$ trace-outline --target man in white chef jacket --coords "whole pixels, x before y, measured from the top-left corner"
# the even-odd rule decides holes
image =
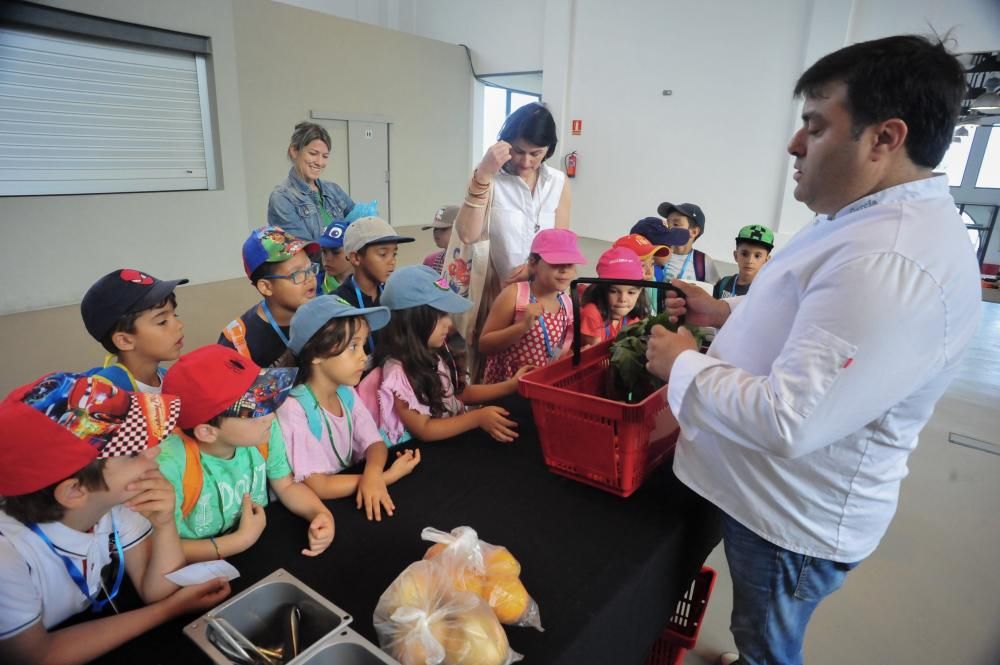
[[[794,158],[795,196],[817,216],[764,266],[747,296],[720,301],[682,284],[688,300],[668,299],[668,308],[691,324],[721,327],[707,355],[698,354],[692,335],[655,329],[648,350],[649,370],[669,381],[668,399],[682,430],[673,467],[679,479],[722,509],[725,549],[734,584],[732,630],[742,665],[801,664],[804,630],[818,602],[841,586],[848,572],[875,549],[893,517],[908,457],[977,327],[980,296],[976,258],[944,177],[931,173],[949,146],[965,89],[963,68],[940,44],[914,36],[898,36],[852,45],[821,58],[798,79],[794,94],[803,97],[802,124],[786,148]]]

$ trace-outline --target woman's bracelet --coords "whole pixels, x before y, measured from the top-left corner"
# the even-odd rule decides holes
[[[485,189],[489,189],[490,182],[484,183],[481,182],[476,179],[476,176],[478,172],[478,169],[475,169],[472,176],[472,181]]]
[[[213,546],[217,555],[217,559],[221,560],[223,558],[220,551],[219,547],[214,537],[209,536],[209,540]]]
[[[462,202],[467,206],[473,208],[485,208],[485,203],[478,203],[471,201],[467,198]]]
[[[488,189],[480,192],[473,192],[470,188],[467,192],[468,196],[476,199],[485,200],[488,196]]]

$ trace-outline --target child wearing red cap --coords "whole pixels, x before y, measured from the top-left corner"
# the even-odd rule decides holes
[[[578,247],[576,234],[569,229],[543,229],[533,239],[528,260],[529,281],[513,283],[504,288],[492,304],[478,341],[478,352],[488,356],[483,379],[483,383],[497,383],[508,380],[524,365],[543,366],[552,362],[571,345],[573,332],[572,306],[566,293],[577,274],[576,266],[587,263]]]
[[[244,551],[255,543],[265,527],[264,507],[268,501],[268,484],[288,510],[309,521],[308,546],[301,552],[307,556],[318,556],[332,543],[334,530],[333,517],[310,487],[292,480],[283,437],[274,414],[291,389],[297,368],[261,368],[231,349],[218,345],[208,345],[183,356],[166,372],[163,391],[181,398],[183,406],[176,425],[180,431],[164,439],[158,459],[162,473],[173,486],[177,497],[174,516],[186,558],[190,562],[219,559]]]
[[[57,372],[11,392],[0,406],[0,590],[0,663],[52,662],[71,663],[91,661],[159,624],[185,613],[210,608],[230,593],[227,581],[218,579],[181,589],[163,577],[186,563],[173,519],[174,497],[169,484],[156,468],[155,447],[174,425],[180,409],[175,397],[128,392],[99,377]],[[126,571],[146,607],[118,614],[114,602]],[[105,617],[49,632],[54,627],[87,608]]]
[[[622,328],[649,316],[649,309],[642,287],[623,284],[602,284],[590,284],[584,294],[580,314],[580,325],[581,341],[583,345],[592,345],[616,337]],[[643,264],[634,251],[620,246],[613,247],[602,254],[597,265],[598,278],[610,279],[639,280],[644,279]]]

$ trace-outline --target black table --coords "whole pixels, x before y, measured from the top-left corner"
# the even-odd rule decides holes
[[[508,405],[520,423],[521,438],[513,445],[499,444],[480,431],[447,441],[421,445],[423,462],[413,473],[389,489],[397,508],[395,517],[369,523],[348,499],[328,502],[336,521],[335,541],[318,559],[301,556],[307,524],[275,502],[267,508],[268,525],[256,546],[230,560],[243,575],[232,583],[234,594],[281,567],[353,615],[353,628],[377,645],[371,619],[378,597],[407,565],[420,558],[430,544],[419,539],[425,525],[448,531],[463,524],[475,528],[483,540],[508,547],[523,565],[522,580],[539,605],[545,632],[515,627],[506,628],[512,647],[526,656],[525,663],[625,665],[641,663],[675,607],[676,601],[721,536],[717,510],[677,481],[666,462],[633,497],[623,499],[551,473],[545,466],[527,404],[517,397]],[[194,615],[163,625],[101,659],[102,663],[200,663],[208,660],[180,631]]]

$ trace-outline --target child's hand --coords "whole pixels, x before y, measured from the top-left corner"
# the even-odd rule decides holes
[[[505,417],[510,413],[506,410],[497,406],[486,406],[481,408],[477,411],[479,427],[485,431],[497,441],[506,442],[511,442],[518,437],[518,433],[513,429],[517,427],[517,423]]]
[[[396,457],[389,469],[384,475],[390,478],[392,482],[410,474],[413,470],[421,461],[421,454],[419,449],[415,450],[405,449],[407,450],[396,452]]]
[[[316,515],[309,525],[308,536],[309,548],[301,550],[303,555],[313,557],[317,556],[327,549],[332,542],[334,535],[334,521],[331,513],[325,511]]]
[[[165,478],[158,468],[146,471],[138,478],[126,486],[126,490],[139,492],[126,502],[125,506],[149,520],[154,527],[162,527],[174,524],[175,494],[173,486]]]
[[[175,616],[205,610],[215,606],[230,594],[231,589],[228,581],[223,578],[216,578],[200,584],[180,588],[163,601],[169,604]]]
[[[395,507],[388,492],[383,474],[379,473],[364,473],[359,483],[356,499],[358,509],[364,507],[368,520],[381,521],[381,513],[383,506],[388,516],[392,516]]]
[[[266,515],[263,507],[253,502],[250,497],[249,493],[245,493],[243,497],[240,521],[237,533],[242,537],[244,549],[249,548],[258,540],[266,525]]]
[[[515,387],[516,387],[518,379],[525,374],[537,368],[537,366],[528,364],[521,367],[516,371],[511,380],[514,382]]]
[[[544,309],[541,303],[535,302],[533,303],[529,303],[525,308],[523,322],[526,330],[530,330],[540,316],[541,317],[544,313]]]

